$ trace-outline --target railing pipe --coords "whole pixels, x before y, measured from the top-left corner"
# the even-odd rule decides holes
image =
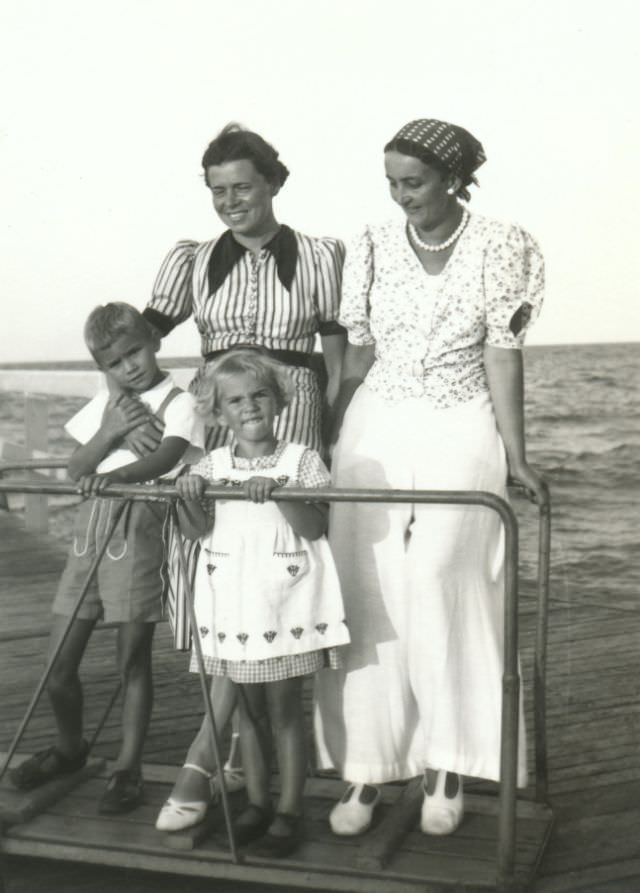
[[[480,505],[494,510],[502,520],[505,532],[505,560],[504,581],[505,587],[501,743],[501,780],[499,800],[497,866],[497,886],[499,890],[509,890],[513,887],[516,832],[516,798],[520,678],[518,663],[518,526],[514,512],[504,499],[487,491],[435,491],[328,488],[310,490],[305,488],[285,488],[271,492],[271,498],[277,501],[312,501],[435,504]],[[108,484],[100,496],[133,500],[176,500],[176,489],[171,485],[126,485]],[[0,465],[0,492],[33,492],[55,494],[75,494],[79,492],[77,485],[70,483],[3,480],[1,476],[8,467]],[[245,499],[242,487],[208,486],[203,495],[210,499]],[[548,527],[540,526],[546,540],[539,548],[548,554]],[[546,634],[546,619],[538,628],[538,639]],[[537,685],[544,685],[544,673],[536,673]],[[543,662],[545,654],[544,644],[536,641]],[[539,594],[539,604],[547,589],[544,582]],[[543,561],[540,567],[549,572]]]
[[[207,683],[203,652],[199,635],[193,634],[192,640],[197,662],[201,690],[205,707],[205,711],[211,731],[211,736],[218,777],[218,781],[231,856],[234,863],[239,861],[226,784],[219,737],[211,698],[210,689]],[[180,530],[178,514],[173,502],[170,509],[172,520],[176,528],[177,547],[180,570],[187,597],[186,599],[191,627],[193,631],[197,631],[197,622],[194,605],[193,591],[191,586],[183,544],[180,535]]]
[[[548,500],[539,506],[538,568],[536,630],[534,665],[535,753],[536,787],[536,799],[540,802],[546,802],[548,791],[548,771],[546,737],[546,671],[550,573],[551,504]]]
[[[519,703],[520,683],[518,660],[518,525],[514,512],[506,502],[496,497],[498,503],[493,506],[503,522],[505,534],[505,553],[504,582],[505,586],[502,703],[500,774],[497,863],[497,887],[501,892],[511,889],[514,875],[516,832],[516,805]]]
[[[343,488],[319,488],[315,489],[287,487],[272,491],[270,498],[276,501],[353,502],[436,504],[468,504],[481,505],[494,509],[502,518],[504,506],[511,513],[509,505],[500,497],[487,491],[426,490],[391,490]],[[174,486],[167,484],[131,484],[127,485],[109,484],[100,492],[100,496],[106,498],[123,498],[131,500],[173,500],[177,495]],[[41,492],[53,495],[81,495],[78,486],[73,483],[53,481],[34,482],[27,480],[4,480],[0,479],[0,492],[14,493],[19,492],[30,493]],[[245,496],[242,488],[226,486],[208,486],[202,496],[213,499],[242,500]],[[5,468],[0,464],[0,476]]]

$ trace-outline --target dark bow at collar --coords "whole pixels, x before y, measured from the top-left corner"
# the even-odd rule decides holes
[[[241,245],[234,237],[231,231],[227,230],[220,236],[213,249],[209,260],[208,271],[209,295],[215,293],[248,249]],[[294,231],[286,225],[281,225],[280,229],[270,241],[262,247],[271,253],[276,263],[278,278],[286,290],[290,291],[295,274],[298,256],[297,240]]]

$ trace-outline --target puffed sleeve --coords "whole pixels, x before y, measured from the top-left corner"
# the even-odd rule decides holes
[[[339,312],[342,278],[345,250],[343,243],[335,238],[320,238],[315,241],[315,257],[317,273],[316,305],[319,323],[319,334],[324,335],[336,334],[344,330],[337,321]]]
[[[339,322],[347,329],[349,343],[360,346],[375,344],[375,340],[371,331],[369,319],[369,295],[373,280],[373,244],[370,232],[368,228],[347,247],[343,277],[342,296]]]
[[[167,334],[177,325],[185,320],[191,315],[193,306],[192,277],[195,251],[198,242],[186,240],[178,242],[165,258],[157,275],[153,288],[151,299],[143,312],[143,316],[159,330],[163,336]]]
[[[544,285],[544,261],[539,246],[529,233],[516,226],[511,226],[490,238],[485,254],[484,265],[484,276],[486,344],[503,348],[519,348],[523,345],[526,332],[539,314],[543,299]]]

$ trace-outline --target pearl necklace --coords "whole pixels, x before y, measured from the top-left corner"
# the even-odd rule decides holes
[[[460,223],[453,233],[443,242],[439,244],[433,244],[425,243],[419,236],[415,227],[409,222],[408,227],[412,239],[417,246],[426,251],[433,252],[438,252],[444,250],[449,247],[458,239],[465,227],[469,219],[469,212],[463,208],[463,214]]]

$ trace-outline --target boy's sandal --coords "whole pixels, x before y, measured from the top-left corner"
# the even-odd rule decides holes
[[[238,817],[234,823],[234,833],[236,844],[241,846],[263,836],[266,832],[273,820],[273,812],[271,808],[267,809],[250,803],[245,810]]]
[[[303,837],[303,820],[301,816],[285,813],[277,812],[274,820],[285,826],[287,830],[286,834],[273,833],[270,829],[251,847],[251,855],[267,858],[285,858],[295,851],[299,846]]]
[[[366,831],[371,823],[374,810],[380,799],[380,790],[372,785],[352,784],[347,789],[340,801],[333,808],[329,817],[330,826],[334,834],[348,836],[358,835]],[[369,801],[363,800],[363,793],[366,786],[374,792]]]
[[[216,801],[217,795],[212,774],[196,764],[186,762],[183,767],[195,771],[208,778],[211,797],[208,801],[201,800],[197,801],[180,801],[173,797],[169,797],[163,805],[158,815],[155,825],[157,830],[165,832],[173,832],[185,830],[201,823],[204,819],[210,806]]]
[[[54,779],[80,770],[86,763],[89,752],[89,744],[83,740],[79,753],[71,758],[62,753],[55,745],[33,755],[16,767],[9,770],[8,777],[13,786],[20,790],[28,791],[45,784]]]

